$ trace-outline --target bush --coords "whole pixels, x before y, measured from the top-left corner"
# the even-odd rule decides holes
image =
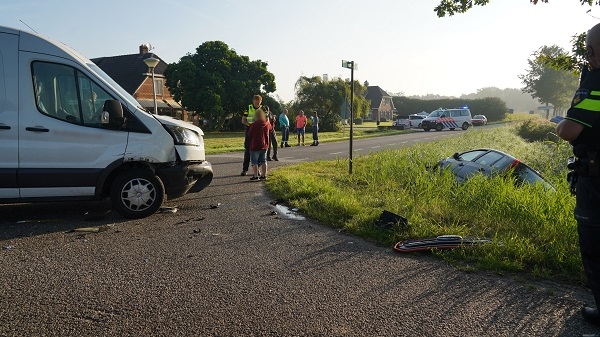
[[[517,134],[522,138],[529,142],[540,141],[548,140],[551,133],[555,133],[556,129],[556,124],[540,118],[532,118],[522,123],[517,129]]]
[[[356,118],[355,120],[354,118],[354,123],[355,125],[359,125],[363,124],[363,120],[360,118]]]

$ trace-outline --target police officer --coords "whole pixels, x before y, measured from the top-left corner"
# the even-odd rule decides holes
[[[600,303],[600,179],[598,165],[600,150],[600,23],[588,31],[586,41],[587,54],[590,70],[582,81],[579,88],[576,92],[571,105],[564,120],[557,125],[557,134],[563,139],[571,143],[576,160],[574,167],[578,177],[575,187],[576,203],[574,214],[578,224],[579,243],[583,266],[597,307],[582,307],[582,315],[585,320],[595,325],[600,325],[600,314],[598,310]]]
[[[248,106],[248,110],[243,114],[242,119],[242,124],[246,125],[246,130],[244,144],[244,150],[243,169],[240,176],[246,176],[249,168],[250,160],[249,138],[248,134],[249,126],[253,123],[255,114],[257,109],[262,109],[262,97],[259,95],[254,95],[253,99],[253,103]]]

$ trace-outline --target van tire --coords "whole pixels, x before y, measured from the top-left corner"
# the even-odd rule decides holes
[[[442,131],[443,127],[444,126],[440,123],[436,124],[435,130],[438,131]]]
[[[465,121],[462,125],[462,130],[467,130],[469,128],[469,124],[466,122]]]
[[[127,171],[116,177],[111,187],[111,202],[113,207],[118,213],[127,218],[143,218],[154,214],[161,206],[164,200],[165,195],[164,186],[161,180],[149,170],[143,169],[133,169],[135,170]]]
[[[431,130],[430,128],[423,128],[423,130],[427,132]]]

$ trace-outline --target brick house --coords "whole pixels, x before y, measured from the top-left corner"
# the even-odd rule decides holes
[[[148,45],[139,45],[139,53],[134,54],[94,58],[92,61],[105,72],[126,91],[134,97],[147,112],[154,112],[154,107],[152,81],[151,71],[143,60],[150,57],[156,58],[160,60],[159,64],[155,68],[154,74],[156,89],[156,94],[157,110],[159,115],[166,115],[183,120],[188,120],[188,116],[187,112],[179,103],[174,100],[165,84],[166,80],[163,74],[168,64],[155,54],[149,53]]]
[[[393,120],[394,114],[396,110],[391,96],[378,86],[368,86],[367,89],[366,99],[370,100],[371,104],[367,119],[378,121],[384,118],[389,121]]]

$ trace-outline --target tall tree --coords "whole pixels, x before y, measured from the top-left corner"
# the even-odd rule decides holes
[[[574,35],[571,41],[572,45],[571,54],[562,55],[558,58],[549,57],[542,60],[546,65],[560,70],[577,71],[581,72],[587,70],[587,64],[585,58],[585,42],[586,32]],[[464,13],[474,6],[483,6],[488,4],[491,0],[441,0],[439,5],[433,8],[439,18],[447,15],[452,16],[458,13]],[[600,1],[596,0],[579,0],[581,5],[600,5]],[[549,0],[529,0],[534,5],[540,2],[547,3]]]
[[[276,90],[274,75],[267,70],[267,63],[260,60],[250,60],[247,56],[239,55],[222,41],[208,41],[197,47],[195,54],[187,54],[177,62],[169,64],[164,73],[166,80],[166,85],[177,100],[181,100],[183,106],[192,111],[196,111],[209,121],[212,128],[222,128],[225,120],[232,114],[241,114],[247,107],[253,95],[258,94],[265,95]]]
[[[296,93],[296,102],[294,105],[294,112],[301,110],[308,112],[316,110],[319,114],[319,128],[325,131],[335,131],[340,127],[341,113],[343,102],[350,97],[350,83],[338,78],[327,81],[324,81],[318,76],[311,77],[301,76],[296,83],[295,87]],[[365,99],[366,87],[354,80],[354,116],[359,117],[365,115],[369,110],[370,102]]]
[[[541,103],[553,105],[559,111],[567,107],[572,97],[572,93],[577,89],[578,83],[578,77],[576,73],[564,70],[557,70],[546,65],[544,59],[551,58],[558,59],[564,57],[568,54],[565,50],[557,46],[543,46],[528,60],[529,68],[527,73],[519,76],[525,86],[522,90],[528,93],[533,97],[538,99]]]
[[[491,0],[441,0],[439,5],[434,8],[434,10],[437,14],[438,17],[443,17],[447,15],[451,16],[458,13],[464,13],[470,9],[474,6],[483,6],[488,4]],[[600,1],[594,0],[579,0],[582,6],[586,4],[591,6],[594,4],[599,5]],[[539,2],[546,3],[549,1],[547,0],[530,0],[530,3],[535,4]]]

